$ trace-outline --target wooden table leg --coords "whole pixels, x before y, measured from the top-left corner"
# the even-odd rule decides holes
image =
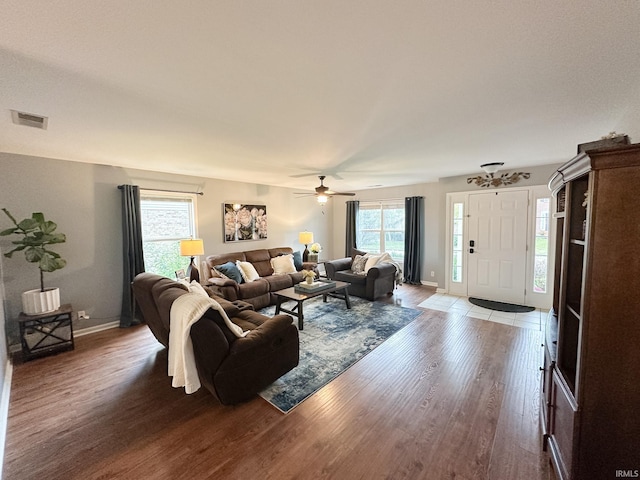
[[[283,297],[279,296],[277,296],[277,300],[275,312],[276,315],[280,313],[282,301],[283,301]]]
[[[303,302],[301,299],[298,303],[297,315],[298,317],[298,327],[300,331],[302,331],[304,327],[303,320],[304,319],[303,314]]]
[[[344,297],[347,308],[347,309],[351,309],[351,304],[349,295],[348,291],[348,287],[344,287],[343,291],[344,293]]]

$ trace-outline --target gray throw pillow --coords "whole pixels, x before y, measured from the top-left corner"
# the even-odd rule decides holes
[[[352,273],[360,274],[364,273],[364,271],[367,259],[368,259],[368,254],[363,254],[365,255],[356,255],[353,260],[351,268]]]

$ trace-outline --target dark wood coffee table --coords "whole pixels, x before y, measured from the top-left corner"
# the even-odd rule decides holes
[[[351,308],[350,298],[348,292],[349,283],[339,281],[335,281],[335,286],[329,287],[316,292],[302,293],[296,292],[293,286],[279,291],[273,292],[277,298],[275,314],[282,312],[290,314],[297,317],[299,330],[303,330],[304,324],[303,301],[322,295],[325,303],[328,297],[338,298],[345,301],[347,309]],[[282,304],[288,301],[295,301],[296,305],[289,310],[283,307]]]

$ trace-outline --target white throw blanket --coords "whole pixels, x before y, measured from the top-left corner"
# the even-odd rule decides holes
[[[388,263],[392,264],[396,268],[395,279],[395,285],[397,286],[402,285],[403,278],[402,269],[399,263],[392,258],[388,252],[384,252],[378,262],[378,264],[384,263]]]
[[[218,311],[231,331],[238,337],[245,337],[250,331],[243,332],[241,328],[230,320],[221,305],[212,298],[196,293],[184,293],[173,302],[170,313],[170,325],[168,359],[168,375],[173,377],[172,386],[177,388],[184,387],[187,394],[195,393],[201,386],[196,367],[192,342],[190,336],[190,327],[199,320],[210,307]]]

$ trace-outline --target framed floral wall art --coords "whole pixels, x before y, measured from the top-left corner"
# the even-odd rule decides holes
[[[252,240],[259,240],[267,238],[267,214],[265,205],[257,205],[234,203],[225,203],[223,204],[224,242],[234,242]]]

